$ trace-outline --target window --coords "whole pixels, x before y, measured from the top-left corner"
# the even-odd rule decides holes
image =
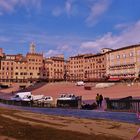
[[[123,58],[126,58],[126,54],[123,54]]]
[[[130,55],[131,58],[133,56],[133,52],[130,52],[129,56]]]
[[[120,57],[120,55],[117,55],[116,58],[119,59]]]

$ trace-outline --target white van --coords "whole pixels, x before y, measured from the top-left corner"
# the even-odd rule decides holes
[[[18,101],[31,101],[31,99],[32,93],[30,92],[18,92],[20,93],[16,93],[16,95],[11,98],[11,100]]]
[[[79,81],[74,85],[79,86],[84,86],[86,84],[82,81]]]

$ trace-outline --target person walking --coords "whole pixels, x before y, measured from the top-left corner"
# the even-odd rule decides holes
[[[99,107],[99,99],[100,97],[98,93],[96,96],[96,99],[97,107]]]
[[[102,94],[100,94],[99,99],[99,106],[102,107],[102,104],[103,98]]]

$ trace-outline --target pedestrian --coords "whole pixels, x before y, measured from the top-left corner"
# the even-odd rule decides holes
[[[103,98],[102,94],[100,94],[99,99],[99,106],[102,107],[102,104]]]
[[[98,93],[96,96],[96,99],[97,107],[99,107],[99,99],[100,97]]]

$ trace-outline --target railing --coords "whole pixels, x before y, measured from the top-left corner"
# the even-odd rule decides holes
[[[107,99],[106,100],[107,106],[107,110],[122,111],[132,112],[136,112],[140,111],[140,99],[135,99],[129,98],[114,100],[110,100],[109,98]]]

